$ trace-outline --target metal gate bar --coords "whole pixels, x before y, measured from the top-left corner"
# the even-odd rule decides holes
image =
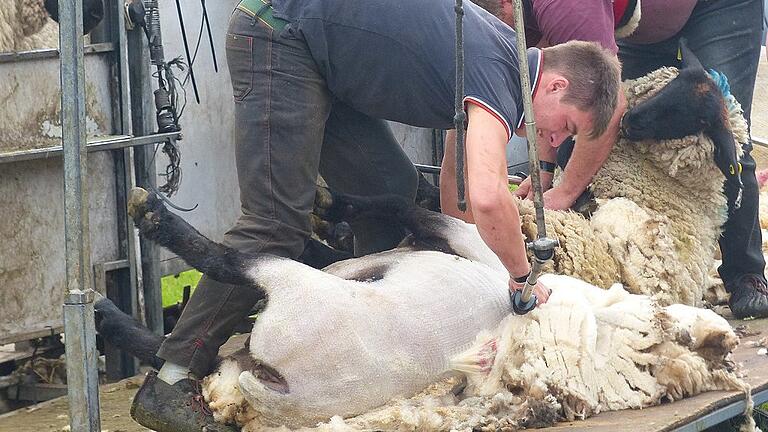
[[[84,183],[87,172],[85,97],[84,93],[85,85],[82,24],[82,0],[59,0],[60,26],[59,30],[60,46],[63,151],[64,155],[64,187],[66,266],[66,283],[67,293],[63,306],[70,426],[72,431],[100,431],[97,360],[93,302],[94,296],[91,286],[90,246],[88,224],[88,192]]]

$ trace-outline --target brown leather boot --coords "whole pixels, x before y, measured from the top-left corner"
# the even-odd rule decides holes
[[[238,432],[238,428],[216,422],[200,391],[199,381],[191,379],[184,379],[172,385],[157,378],[157,373],[152,371],[147,376],[142,386],[134,397],[130,412],[132,418],[141,425],[158,432]]]

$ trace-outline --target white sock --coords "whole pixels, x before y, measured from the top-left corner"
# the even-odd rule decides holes
[[[163,381],[170,385],[172,385],[181,380],[189,377],[190,372],[189,368],[182,366],[166,361],[161,368],[158,373],[158,378]]]

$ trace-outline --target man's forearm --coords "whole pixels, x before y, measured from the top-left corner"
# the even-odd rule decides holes
[[[537,142],[538,155],[540,160],[550,162],[556,162],[557,156],[557,148],[553,147],[546,142],[541,142],[545,140],[538,139]]]
[[[474,201],[473,213],[478,231],[483,240],[499,258],[511,276],[516,277],[522,276],[529,272],[530,268],[525,251],[525,242],[520,228],[520,220],[518,210],[513,198],[506,189],[500,189],[494,193],[480,192],[483,196]]]
[[[612,148],[614,139],[606,139],[601,136],[601,139],[593,140],[588,140],[580,139],[577,145],[574,146],[573,152],[563,173],[563,178],[559,186],[566,194],[574,200],[589,186],[594,176],[602,166],[607,159]]]
[[[595,175],[607,159],[618,138],[621,118],[626,109],[626,98],[620,92],[618,104],[606,131],[599,137],[591,139],[586,136],[579,136],[576,144],[563,174],[563,178],[558,187],[563,193],[574,201],[589,185]]]

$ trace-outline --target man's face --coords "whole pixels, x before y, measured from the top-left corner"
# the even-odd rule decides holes
[[[539,90],[533,101],[533,105],[537,131],[537,140],[542,140],[553,147],[558,147],[567,137],[582,133],[589,133],[592,128],[592,115],[572,105],[560,101],[566,89],[555,87],[546,87]]]
[[[506,24],[514,28],[514,3],[510,0],[500,0],[501,5],[500,12],[498,17]]]

